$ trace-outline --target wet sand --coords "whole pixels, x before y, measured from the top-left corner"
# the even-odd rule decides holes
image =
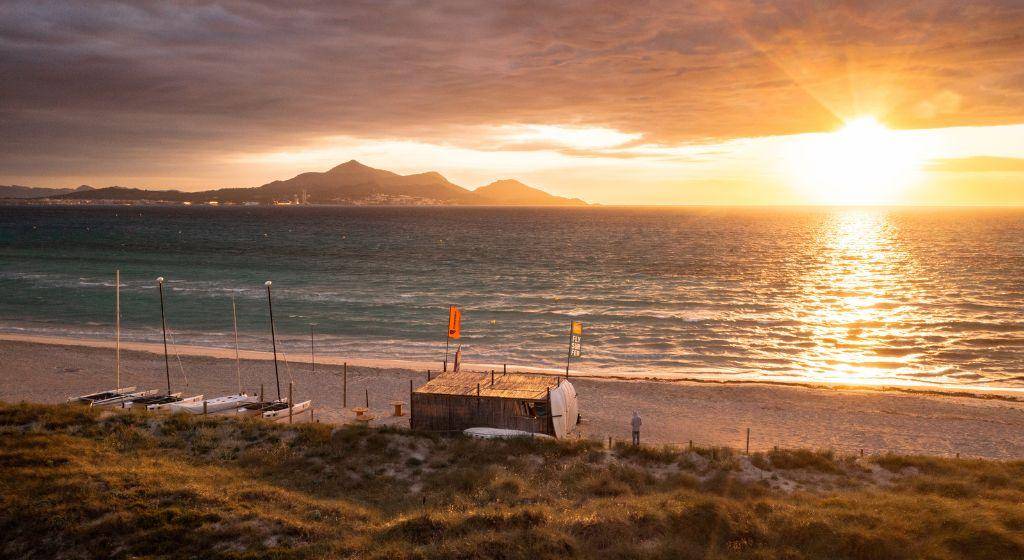
[[[1024,401],[913,393],[865,388],[835,388],[757,383],[703,383],[672,381],[574,378],[583,415],[582,434],[587,437],[628,439],[630,411],[639,409],[644,419],[642,438],[647,443],[671,443],[744,447],[747,427],[751,429],[751,450],[766,450],[773,446],[831,448],[843,453],[894,453],[973,456],[1006,459],[1024,459]],[[71,396],[111,388],[114,384],[114,351],[95,342],[6,336],[0,340],[0,401],[57,403]],[[402,424],[407,420],[390,416],[392,400],[408,401],[410,380],[415,387],[426,381],[426,365],[348,360],[348,408],[343,407],[340,359],[317,364],[315,373],[309,364],[295,361],[280,365],[282,393],[286,394],[289,379],[294,383],[295,400],[313,399],[315,419],[322,422],[346,422],[354,418],[351,407],[364,405],[368,391],[371,411],[382,422]],[[178,347],[180,359],[171,356],[172,389],[212,397],[238,391],[232,350]],[[122,385],[165,389],[164,362],[159,345],[133,344],[122,348]],[[243,391],[258,392],[261,382],[268,396],[276,396],[273,365],[268,352],[243,352],[240,367]]]

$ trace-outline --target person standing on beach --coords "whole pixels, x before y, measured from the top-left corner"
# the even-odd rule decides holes
[[[634,447],[640,445],[640,429],[642,424],[642,420],[639,412],[634,410],[632,416],[631,422],[632,432],[632,439]]]

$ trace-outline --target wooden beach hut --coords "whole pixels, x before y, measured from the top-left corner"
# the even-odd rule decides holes
[[[410,424],[412,428],[429,431],[455,432],[478,427],[506,429],[564,437],[575,427],[577,410],[575,389],[567,380],[555,376],[501,373],[450,372],[439,375],[414,391],[411,396]]]

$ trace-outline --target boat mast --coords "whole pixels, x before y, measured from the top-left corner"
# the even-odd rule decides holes
[[[269,279],[265,284],[267,291],[271,330],[273,350],[274,364],[276,385],[277,389],[278,401],[281,401],[281,393],[276,346],[276,335],[273,314],[272,306],[271,287],[272,283]]]
[[[160,299],[161,319],[161,323],[163,335],[163,341],[165,360],[165,369],[167,385],[167,395],[170,396],[171,390],[169,368],[169,359],[167,341],[166,322],[165,318],[164,299],[163,285],[164,281],[163,277],[157,278]]]
[[[116,387],[117,391],[121,390],[120,372],[120,272],[118,268],[116,271],[115,292],[116,296],[115,309],[115,365]]]
[[[239,354],[238,339],[237,323],[236,306],[234,296],[232,294],[232,307],[233,325],[236,366],[236,377],[238,389],[238,394],[241,395],[242,391],[240,376]]]

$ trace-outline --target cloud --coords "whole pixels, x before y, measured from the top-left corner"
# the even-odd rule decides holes
[[[928,167],[929,171],[956,173],[1024,173],[1024,158],[980,156],[974,157],[941,159],[931,163]]]
[[[829,5],[807,0],[711,2],[518,2],[493,4],[465,1],[407,3],[365,0],[352,2],[180,1],[66,3],[41,0],[13,0],[0,4],[0,122],[0,166],[11,178],[82,173],[172,177],[175,169],[199,170],[214,154],[271,151],[333,136],[477,146],[484,138],[474,131],[494,128],[611,131],[658,146],[827,130],[844,118],[870,112],[894,125],[913,128],[1024,123],[1024,88],[1019,87],[1024,48],[1024,7],[1018,2],[843,2]],[[561,147],[567,153],[617,140],[595,138]]]

